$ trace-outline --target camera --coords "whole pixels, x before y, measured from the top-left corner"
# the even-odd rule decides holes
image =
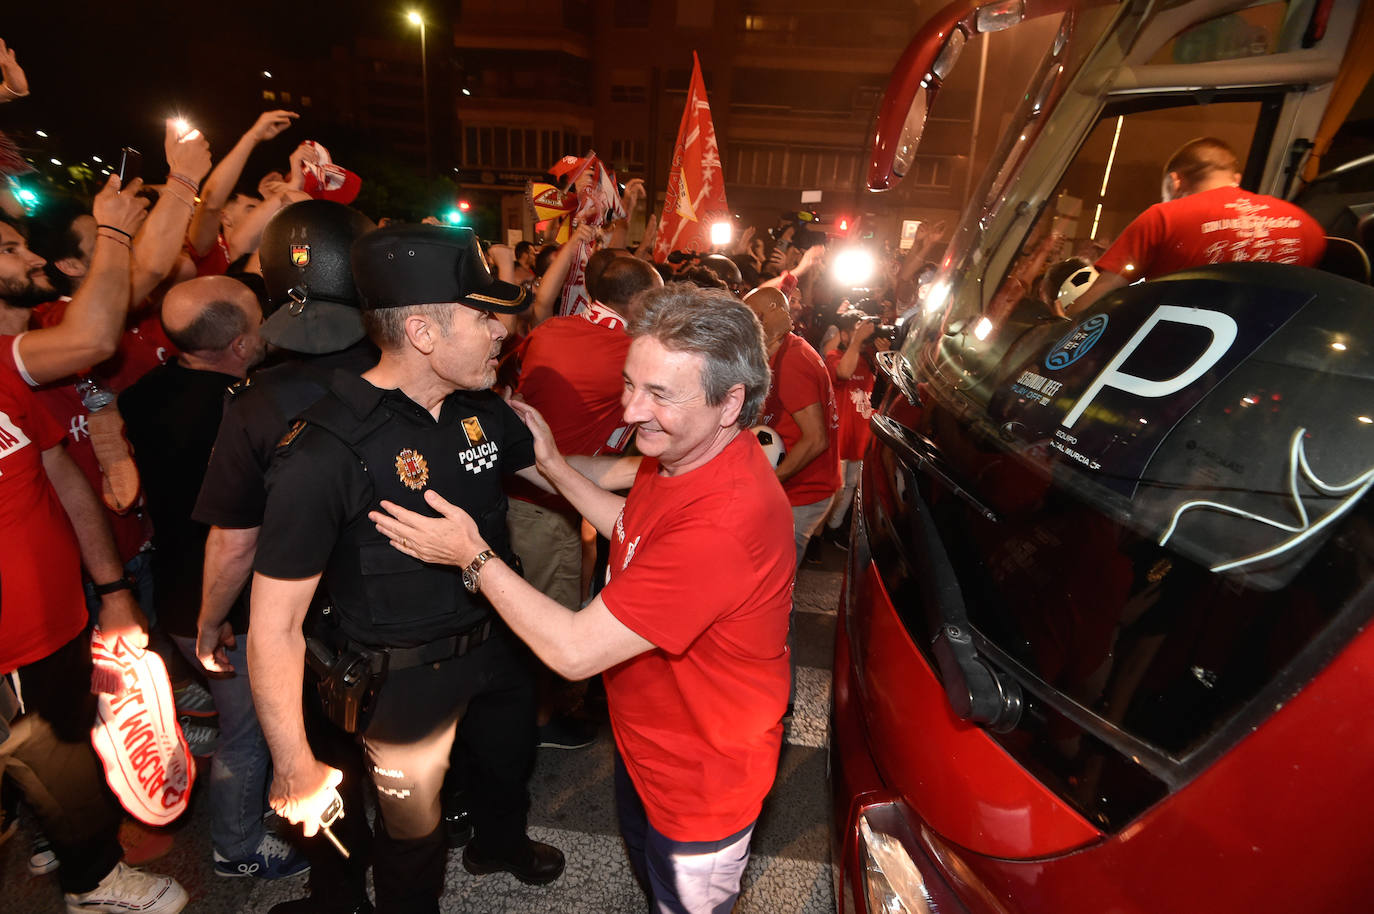
[[[864,317],[860,318],[860,323],[871,323],[875,325],[874,333],[870,339],[885,339],[889,341],[895,341],[899,333],[899,326],[892,324],[883,324],[879,316],[866,314]]]

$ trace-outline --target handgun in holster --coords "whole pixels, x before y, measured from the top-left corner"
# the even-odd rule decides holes
[[[316,680],[317,689],[326,717],[345,732],[356,733],[365,729],[372,713],[378,692],[387,675],[387,653],[375,652],[345,643],[341,647],[324,637],[306,636],[306,662]]]

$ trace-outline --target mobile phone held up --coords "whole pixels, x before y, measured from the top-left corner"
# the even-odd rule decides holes
[[[125,188],[132,179],[140,177],[141,170],[142,156],[138,150],[126,146],[121,149],[119,165],[117,173],[120,179],[120,186]]]

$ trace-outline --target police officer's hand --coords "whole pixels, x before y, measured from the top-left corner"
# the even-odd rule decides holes
[[[234,666],[228,661],[227,650],[236,648],[236,641],[231,624],[226,621],[215,627],[198,626],[195,649],[198,660],[206,670],[219,673],[234,673]]]
[[[329,805],[342,776],[340,771],[311,757],[303,763],[290,768],[276,767],[270,793],[270,806],[282,817],[293,823],[301,825],[305,837],[311,837],[319,831],[321,815]]]
[[[393,547],[424,562],[464,566],[487,547],[470,515],[430,489],[423,493],[427,504],[439,513],[441,517],[427,517],[385,500],[380,501],[381,511],[370,512],[369,517],[381,533],[389,538]]]

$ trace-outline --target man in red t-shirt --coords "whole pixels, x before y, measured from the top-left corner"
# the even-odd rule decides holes
[[[1315,266],[1324,255],[1326,243],[1323,228],[1302,209],[1279,198],[1244,191],[1238,186],[1241,178],[1237,154],[1220,139],[1205,136],[1187,143],[1168,160],[1162,184],[1164,202],[1152,206],[1128,225],[1117,240],[1094,265],[1100,274],[1091,287],[1066,309],[1070,316],[1080,313],[1108,293],[1141,279],[1151,279],[1187,268],[1229,262],[1260,261]]]
[[[548,418],[559,453],[580,455],[619,454],[627,447],[633,430],[622,419],[623,366],[631,343],[624,326],[631,315],[631,301],[643,290],[662,286],[662,278],[645,260],[618,256],[602,269],[593,286],[597,299],[578,314],[551,318],[534,329],[521,346],[518,395]],[[579,609],[585,596],[582,518],[564,497],[541,490],[517,477],[508,482],[509,505],[507,519],[513,548],[522,561],[527,582],[568,609]],[[595,732],[574,718],[558,713],[573,709],[581,700],[585,687],[555,687],[556,680],[546,676],[540,679],[539,746],[576,749],[591,744]]]
[[[489,551],[469,516],[430,492],[426,502],[444,516],[432,518],[397,508],[370,516],[399,549],[421,559],[465,566],[465,583],[484,594],[516,633],[553,669],[572,679],[603,671],[617,750],[617,809],[633,868],[658,910],[697,912],[728,911],[737,895],[755,821],[775,776],[789,683],[786,641],[794,568],[789,504],[765,456],[748,429],[765,396],[768,382],[766,355],[755,318],[726,292],[674,284],[642,296],[643,312],[631,326],[632,342],[624,369],[623,418],[637,426],[637,444],[645,459],[560,457],[539,412],[518,401],[512,403],[534,433],[538,469],[611,541],[610,581],[585,609],[576,613],[541,595]],[[632,482],[628,498],[612,493]]]
[[[874,411],[870,403],[875,377],[870,351],[889,349],[890,340],[874,338],[879,318],[867,316],[861,311],[851,311],[836,318],[838,333],[834,348],[826,353],[825,362],[833,384],[840,417],[837,445],[842,467],[842,486],[834,495],[826,521],[827,533],[844,549],[848,544],[839,531],[857,485],[863,457],[871,435],[869,420]]]
[[[120,862],[123,852],[117,840],[122,811],[109,791],[89,738],[95,714],[89,691],[91,667],[87,612],[81,584],[81,564],[99,586],[101,627],[108,637],[121,637],[138,648],[146,645],[145,622],[126,579],[96,497],[61,445],[65,432],[38,403],[29,386],[58,379],[112,351],[129,302],[129,246],[121,239],[136,232],[147,204],[135,197],[136,181],[122,194],[114,177],[94,201],[99,230],[93,249],[89,287],[72,301],[66,320],[53,327],[0,337],[0,542],[0,682],[0,687],[23,699],[17,719],[4,721],[7,737],[0,741],[0,773],[9,768],[30,803],[61,864],[59,877],[69,909],[132,910],[171,914],[184,908],[188,895],[174,880],[130,869]],[[30,308],[54,292],[42,274],[43,259],[29,251],[22,235],[11,225],[0,221],[0,332],[24,328]]]
[[[839,428],[839,417],[831,378],[820,355],[804,339],[791,332],[792,322],[786,297],[778,289],[762,288],[747,294],[745,302],[762,322],[773,380],[759,422],[774,428],[782,437],[786,453],[776,470],[793,510],[796,563],[800,565],[808,541],[824,519],[841,481],[839,449],[835,446]]]

